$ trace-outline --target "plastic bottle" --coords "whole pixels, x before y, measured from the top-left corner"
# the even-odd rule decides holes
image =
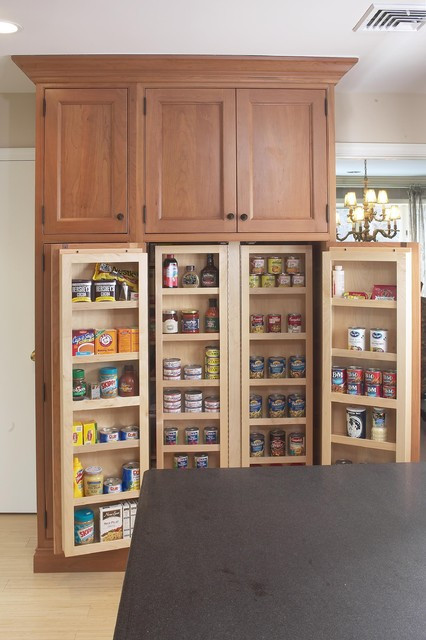
[[[343,267],[340,265],[336,265],[333,270],[332,274],[333,288],[333,297],[343,297],[345,289],[345,279]]]
[[[206,312],[205,317],[205,333],[219,333],[219,311],[217,305],[217,300],[212,298],[213,299],[209,299],[209,307]]]
[[[178,263],[173,254],[167,254],[165,259],[163,263],[163,288],[178,288]]]
[[[201,287],[219,287],[219,272],[218,268],[214,264],[214,259],[213,254],[207,254],[207,264],[202,270],[200,276],[200,283]]]
[[[137,376],[135,371],[133,365],[125,365],[124,370],[119,380],[118,391],[118,395],[122,397],[127,397],[134,396],[138,395],[137,390]]]
[[[78,457],[74,457],[73,470],[73,476],[74,498],[80,498],[84,496],[83,487],[83,467]]]

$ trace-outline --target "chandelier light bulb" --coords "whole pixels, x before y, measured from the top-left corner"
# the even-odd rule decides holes
[[[356,207],[353,213],[353,217],[355,221],[359,222],[364,221],[364,211],[363,207],[359,206],[357,207]]]
[[[390,211],[390,219],[393,220],[397,220],[401,218],[399,207],[395,205],[392,205]]]
[[[347,207],[351,208],[356,206],[357,204],[356,196],[355,192],[349,192],[345,194],[344,202],[344,206]]]
[[[366,191],[365,198],[367,203],[370,204],[374,204],[377,202],[376,193],[374,189],[369,189]]]
[[[377,203],[380,204],[385,205],[383,204],[388,204],[388,196],[386,190],[379,190],[377,198]]]

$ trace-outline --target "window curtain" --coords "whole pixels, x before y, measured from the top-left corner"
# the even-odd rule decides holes
[[[414,242],[419,242],[420,246],[420,277],[422,284],[422,297],[426,297],[426,223],[425,219],[426,209],[426,190],[420,186],[413,185],[408,188],[409,206],[409,221],[410,239]]]

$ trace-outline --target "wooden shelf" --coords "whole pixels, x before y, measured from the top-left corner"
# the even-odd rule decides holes
[[[187,453],[195,453],[202,452],[200,453],[219,452],[220,450],[220,444],[214,444],[182,445],[179,444],[175,445],[163,445],[163,451],[166,453],[176,453],[178,454],[182,452]]]
[[[104,354],[85,356],[73,356],[72,359],[73,364],[98,363],[106,362],[123,361],[134,361],[139,359],[139,352],[126,352],[124,353],[120,353]]]
[[[379,352],[363,351],[359,351],[346,349],[332,348],[332,357],[341,357],[359,359],[379,361],[387,361],[396,362],[397,358],[397,354],[388,352],[388,353]]]
[[[114,450],[135,449],[139,449],[140,445],[140,439],[134,439],[132,440],[127,440],[105,443],[100,443],[89,445],[74,446],[73,451],[74,455],[88,454],[96,452],[101,452],[106,453]]]
[[[179,334],[163,334],[162,338],[164,342],[169,342],[202,341],[208,342],[211,341],[218,341],[220,337],[219,333],[197,333]]]
[[[369,439],[355,438],[343,435],[331,434],[331,443],[359,447],[373,449],[396,452],[396,443],[374,441]]]
[[[361,299],[363,300],[356,300],[340,298],[332,298],[331,301],[332,306],[337,307],[348,307],[369,308],[392,309],[397,309],[397,303],[396,301]]]
[[[250,387],[263,386],[267,387],[270,386],[302,386],[306,385],[306,378],[268,378],[264,379],[250,379],[249,383]]]
[[[353,395],[330,392],[331,402],[341,403],[349,406],[353,405],[357,405],[373,407],[379,407],[393,409],[397,409],[397,399],[392,399],[377,397]]]
[[[72,406],[73,412],[86,411],[90,411],[100,409],[107,409],[133,406],[137,406],[140,404],[140,400],[139,396],[134,396],[132,397],[119,397],[108,399],[74,401]]]
[[[135,498],[139,498],[140,490],[133,490],[112,494],[107,494],[97,495],[80,498],[74,498],[74,506],[77,507],[88,505],[122,501]]]
[[[297,425],[301,424],[306,425],[306,418],[305,417],[301,418],[249,418],[249,426],[267,426],[282,425],[282,426],[295,424]]]
[[[168,413],[158,414],[158,418],[164,421],[179,421],[183,420],[187,421],[200,420],[220,420],[220,412],[212,413],[201,412],[199,413],[192,413],[182,412],[180,413]]]
[[[173,295],[180,295],[184,296],[189,295],[219,295],[219,287],[205,288],[200,287],[190,288],[185,288],[181,287],[179,288],[162,288],[162,295]]]
[[[76,545],[76,551],[78,548],[78,555],[86,555],[94,553],[114,550],[126,548],[130,547],[131,538],[125,538],[121,539],[107,542],[97,542],[89,544],[83,545]]]
[[[306,456],[265,456],[263,457],[250,457],[249,463],[251,467],[253,465],[286,464],[295,464],[293,463],[302,464],[306,464]]]
[[[249,294],[252,295],[304,295],[306,294],[306,287],[284,287],[266,288],[268,287],[260,288],[253,287],[249,289]]]
[[[90,310],[97,311],[101,310],[130,309],[137,309],[139,306],[139,301],[117,301],[115,302],[100,302],[78,303],[72,303],[72,311],[86,311]]]
[[[169,388],[180,387],[184,388],[188,387],[192,388],[205,387],[216,387],[220,386],[220,380],[200,379],[202,380],[178,380],[174,381],[162,380],[157,383],[164,388]]]
[[[283,341],[281,340],[297,341],[306,340],[306,333],[286,333],[250,333],[249,336],[250,341],[254,340],[267,341]]]

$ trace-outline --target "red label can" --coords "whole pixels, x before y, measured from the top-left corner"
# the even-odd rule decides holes
[[[357,384],[362,383],[364,380],[364,371],[362,368],[355,366],[351,366],[347,368],[347,380],[348,384],[352,383]]]
[[[260,314],[252,314],[251,317],[251,326],[250,328],[252,333],[264,333],[264,316]]]
[[[288,332],[291,333],[301,333],[302,318],[301,314],[297,313],[290,313],[287,318],[288,324]]]
[[[347,394],[352,395],[363,395],[364,388],[364,384],[361,382],[353,382],[349,383],[348,381],[347,388]]]
[[[397,374],[396,370],[386,370],[388,371],[383,371],[383,385],[386,386],[396,387],[397,378]]]
[[[396,399],[396,386],[392,386],[384,385],[383,388],[383,397],[386,398],[392,399]]]
[[[281,315],[279,314],[268,314],[267,319],[267,332],[274,333],[281,333]]]
[[[382,386],[379,384],[372,384],[366,383],[365,388],[366,388],[365,393],[366,396],[375,397],[381,397],[382,395]]]
[[[378,385],[382,384],[382,374],[381,370],[376,369],[372,368],[370,368],[365,371],[365,383],[371,385]]]

